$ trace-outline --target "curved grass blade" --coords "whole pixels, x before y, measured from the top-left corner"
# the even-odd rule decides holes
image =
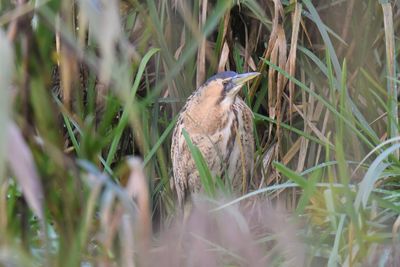
[[[331,149],[334,149],[334,147],[331,143],[327,143],[301,130],[282,122],[281,121],[280,126],[283,128],[293,132],[305,138],[322,145],[324,146],[328,145]],[[275,124],[277,124],[277,121],[266,116],[256,113],[254,113],[255,119],[259,119],[260,120],[269,122]]]
[[[378,156],[372,163],[360,184],[359,185],[359,190],[355,199],[354,206],[358,210],[361,204],[365,208],[370,195],[375,185],[375,182],[380,178],[380,174],[391,164],[383,161],[388,157],[395,151],[400,148],[400,144],[395,144],[387,149]]]
[[[143,58],[139,66],[135,79],[134,83],[131,89],[131,93],[129,95],[127,99],[121,99],[125,101],[125,105],[123,113],[117,126],[115,136],[111,144],[109,152],[106,159],[106,165],[110,165],[115,155],[120,140],[122,136],[123,131],[128,123],[129,114],[132,110],[132,106],[139,86],[140,81],[142,77],[146,66],[152,56],[160,50],[156,48],[151,48],[146,54]]]

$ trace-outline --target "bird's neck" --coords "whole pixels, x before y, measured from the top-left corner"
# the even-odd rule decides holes
[[[194,133],[207,133],[209,134],[215,132],[222,127],[224,126],[220,124],[226,122],[232,105],[234,101],[229,102],[225,101],[220,101],[216,98],[211,99],[205,99],[189,107],[185,115],[185,126],[189,132]]]

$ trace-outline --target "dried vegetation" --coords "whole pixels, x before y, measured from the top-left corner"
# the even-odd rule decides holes
[[[0,0],[0,124],[4,128],[0,133],[0,266],[144,266],[148,265],[243,266],[400,266],[399,237],[400,215],[399,176],[398,69],[400,11],[398,1],[356,0],[339,1],[221,0],[166,1],[62,0]],[[248,194],[233,199],[225,182],[212,180],[205,188],[215,188],[195,201],[192,216],[181,222],[175,208],[174,195],[169,186],[171,167],[169,155],[170,135],[178,113],[188,95],[210,75],[222,70],[257,71],[263,73],[255,81],[244,88],[242,95],[254,112],[257,157],[255,174],[261,183],[253,186]]]

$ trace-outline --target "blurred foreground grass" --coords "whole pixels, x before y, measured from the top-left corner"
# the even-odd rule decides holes
[[[14,1],[0,0],[0,124],[4,128],[0,133],[0,266],[113,266],[156,265],[247,266],[400,266],[399,240],[400,212],[399,174],[398,71],[400,12],[398,3],[374,0],[322,1],[288,1],[256,0],[238,1],[179,0],[115,1],[88,0],[72,1]],[[254,112],[256,143],[255,174],[262,182],[260,187],[253,186],[246,196],[229,196],[223,182],[217,182],[221,195],[199,196],[192,218],[184,225],[177,221],[174,194],[170,189],[171,164],[169,155],[170,135],[178,113],[188,95],[211,74],[228,69],[239,72],[260,71],[260,78],[243,90],[242,95]]]

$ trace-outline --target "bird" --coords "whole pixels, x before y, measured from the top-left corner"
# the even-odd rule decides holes
[[[245,83],[258,76],[259,72],[251,72],[240,74],[233,71],[227,71],[218,73],[210,78],[190,95],[180,113],[172,135],[171,149],[172,169],[171,187],[176,193],[178,204],[182,208],[192,194],[200,192],[202,188],[199,172],[183,134],[185,129],[193,144],[198,147],[213,177],[218,176],[225,179],[229,179],[233,189],[247,190],[248,185],[253,173],[254,155],[253,114],[251,110],[238,94]]]

